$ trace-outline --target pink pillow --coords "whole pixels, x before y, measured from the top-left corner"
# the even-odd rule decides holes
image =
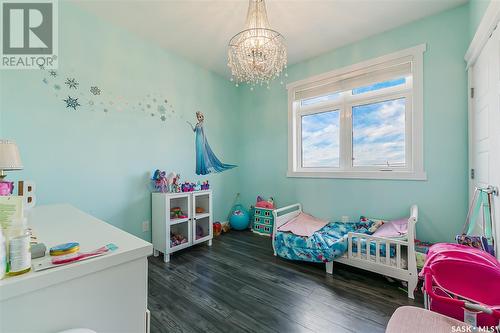
[[[383,237],[398,237],[405,236],[408,231],[408,219],[405,218],[396,220],[389,221],[380,226],[373,234],[374,236]]]
[[[296,235],[301,236],[309,237],[313,235],[317,231],[323,228],[328,222],[324,220],[318,219],[310,215],[304,213],[300,213],[299,215],[283,225],[278,228],[279,231],[286,232],[291,232]]]

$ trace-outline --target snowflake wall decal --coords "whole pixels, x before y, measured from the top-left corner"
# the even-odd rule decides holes
[[[68,97],[68,98],[62,101],[66,102],[66,107],[69,108],[73,108],[75,110],[81,105],[78,102],[78,98],[73,98],[69,96]]]
[[[90,89],[90,92],[94,95],[99,95],[101,94],[101,90],[96,86],[92,86]]]
[[[73,78],[67,78],[66,82],[65,83],[70,89],[73,88],[73,89],[77,89],[77,86],[80,84]]]
[[[54,70],[50,70],[49,73],[51,77],[57,77],[57,72]]]

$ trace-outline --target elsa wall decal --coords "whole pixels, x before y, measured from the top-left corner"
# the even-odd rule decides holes
[[[197,123],[194,127],[192,123],[188,122],[195,134],[196,163],[196,175],[205,175],[211,173],[217,173],[225,171],[236,167],[236,165],[225,164],[220,161],[216,156],[212,150],[206,138],[203,127],[204,115],[200,111],[196,112]]]

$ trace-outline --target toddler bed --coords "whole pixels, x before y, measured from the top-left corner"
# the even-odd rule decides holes
[[[282,232],[277,229],[302,213],[302,207],[300,203],[282,208],[273,211],[275,221],[272,240],[274,254],[287,259],[325,263],[327,273],[332,274],[334,261],[370,271],[404,281],[408,283],[408,298],[414,298],[413,293],[418,281],[415,253],[415,225],[418,219],[418,209],[416,205],[411,207],[406,238],[390,238],[374,236],[368,230],[369,225],[362,223],[353,223],[333,222],[328,224],[308,237],[298,236],[290,232]]]

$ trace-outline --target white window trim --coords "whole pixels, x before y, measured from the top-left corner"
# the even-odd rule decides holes
[[[426,50],[426,43],[339,69],[288,84],[288,166],[287,177],[325,178],[372,179],[418,180],[426,180],[427,178],[424,168],[423,143],[423,54]],[[368,68],[408,57],[412,58],[412,91],[387,88],[384,97],[407,95],[406,122],[406,131],[412,132],[405,141],[405,145],[407,168],[401,169],[359,168],[355,170],[341,170],[348,163],[352,163],[347,154],[343,154],[343,150],[351,148],[351,123],[341,117],[340,122],[344,122],[339,135],[345,135],[344,143],[340,148],[340,168],[304,168],[299,165],[297,155],[300,149],[301,124],[296,120],[301,116],[297,114],[299,101],[295,101],[295,94],[306,87],[310,87],[320,82],[327,82],[356,71],[361,73]],[[342,103],[352,104],[357,96],[350,96],[350,100],[345,98],[340,101],[336,100],[314,105],[315,114],[318,110],[333,111]],[[302,115],[307,114],[308,106],[299,108]],[[378,99],[383,98],[378,91],[373,98]],[[363,93],[363,101],[367,95]],[[412,117],[407,117],[409,112]]]

